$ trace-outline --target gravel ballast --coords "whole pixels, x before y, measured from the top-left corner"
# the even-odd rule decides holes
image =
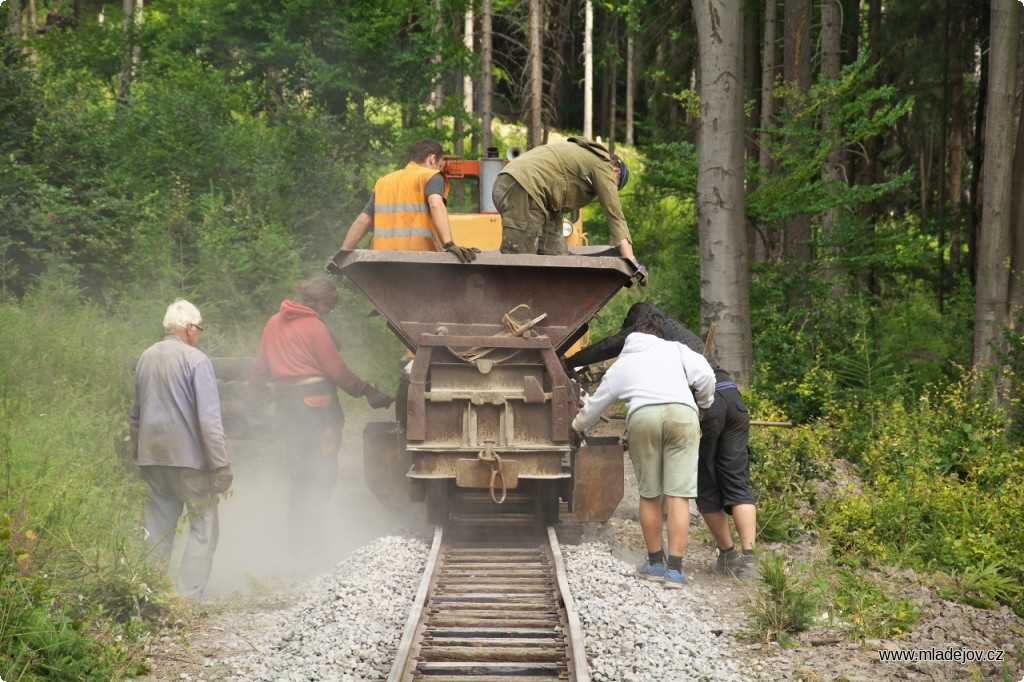
[[[225,660],[238,682],[297,682],[301,681],[350,682],[386,679],[418,586],[429,547],[422,539],[392,536],[373,541],[302,590],[306,596],[296,606],[276,614],[273,626],[249,641],[250,651]],[[607,544],[594,542],[564,548],[568,578],[584,629],[592,680],[625,682],[658,679],[743,680],[722,647],[729,635],[717,635],[700,619],[699,609],[689,588],[670,590],[657,583],[636,578],[634,566],[613,557]]]

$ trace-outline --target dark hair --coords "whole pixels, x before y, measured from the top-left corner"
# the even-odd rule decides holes
[[[623,329],[634,327],[637,321],[643,317],[655,317],[660,319],[666,316],[654,305],[646,302],[638,302],[631,306],[622,324]]]
[[[636,322],[633,328],[634,332],[644,333],[656,336],[660,338],[664,338],[664,331],[662,323],[659,318],[652,315],[642,315]]]
[[[422,163],[431,155],[443,156],[443,149],[441,144],[435,140],[431,139],[420,139],[410,145],[408,153],[409,160],[416,163]]]

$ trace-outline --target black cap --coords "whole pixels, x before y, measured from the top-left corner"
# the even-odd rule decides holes
[[[624,160],[620,157],[616,157],[615,160],[620,170],[620,174],[618,184],[618,190],[621,190],[627,184],[629,177],[629,173],[628,168]]]

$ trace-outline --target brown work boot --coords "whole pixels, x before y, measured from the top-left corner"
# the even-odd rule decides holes
[[[737,578],[743,580],[756,580],[760,575],[758,558],[753,554],[747,554],[739,553],[737,561],[730,566],[731,573]]]
[[[717,558],[708,564],[707,570],[723,575],[729,575],[741,579],[756,579],[759,574],[757,555],[751,554],[745,554],[734,548],[727,552],[719,551]]]
[[[734,548],[726,552],[719,550],[717,557],[708,564],[707,569],[708,571],[724,575],[731,575],[733,569],[741,559],[741,553]]]

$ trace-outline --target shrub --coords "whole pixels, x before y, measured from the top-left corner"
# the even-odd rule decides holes
[[[958,573],[962,585],[980,581],[993,586],[980,601],[1005,603],[1020,612],[1024,570],[1004,560],[1024,553],[1024,538],[1019,531],[1024,523],[1024,451],[1010,442],[1006,434],[1007,413],[972,395],[972,376],[968,375],[942,388],[933,388],[911,407],[889,403],[875,431],[861,442],[861,477],[872,482],[872,489],[835,497],[821,509],[821,523],[838,560],[848,563],[898,560],[920,568]],[[980,594],[978,590],[961,588],[962,595]]]
[[[830,602],[839,617],[841,627],[858,640],[899,638],[907,634],[920,617],[920,611],[908,597],[896,597],[887,592],[881,585],[860,571],[855,571],[848,568],[837,568],[826,582]]]
[[[141,672],[141,667],[130,648],[116,638],[99,636],[78,610],[70,607],[49,578],[32,569],[32,550],[35,535],[31,530],[16,526],[11,516],[5,514],[0,520],[0,672],[0,678],[30,682],[37,680],[77,682],[89,681],[104,682],[120,677],[127,671]]]
[[[751,474],[751,485],[757,499],[758,511],[758,535],[761,542],[790,541],[802,533],[813,516],[813,509],[816,503],[816,482],[827,476],[826,460],[830,456],[825,443],[817,434],[822,431],[822,425],[802,425],[790,428],[752,426],[749,445]],[[766,421],[785,421],[785,415],[755,391],[746,398],[751,413]]]
[[[806,567],[792,565],[783,553],[762,553],[760,557],[760,588],[747,610],[753,627],[752,635],[765,642],[776,641],[784,645],[788,642],[790,635],[804,631],[812,625],[819,600],[803,574]]]

